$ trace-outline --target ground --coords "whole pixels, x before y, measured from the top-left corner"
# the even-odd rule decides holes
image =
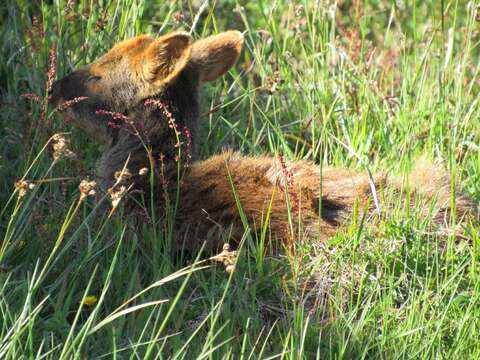
[[[1,104],[0,183],[0,358],[40,358],[222,358],[243,359],[473,358],[480,358],[480,280],[479,227],[467,224],[464,237],[459,238],[431,229],[429,218],[400,204],[373,229],[358,220],[325,243],[293,239],[295,244],[276,255],[265,252],[264,237],[248,236],[238,254],[234,271],[227,272],[223,263],[208,260],[208,254],[181,254],[171,251],[172,227],[167,223],[135,225],[119,216],[92,218],[92,197],[80,200],[79,183],[90,176],[100,149],[43,104],[49,79],[58,78],[98,57],[118,41],[143,33],[162,34],[179,29],[190,31],[196,39],[232,28],[245,32],[245,49],[236,67],[226,77],[203,90],[201,159],[228,148],[247,154],[280,154],[288,159],[310,159],[319,164],[406,174],[420,156],[439,162],[474,201],[480,201],[479,9],[474,1],[262,1],[174,2],[123,0],[98,2],[57,0],[39,2],[5,0],[0,7],[0,97]],[[62,131],[76,157],[53,155],[47,139]]]

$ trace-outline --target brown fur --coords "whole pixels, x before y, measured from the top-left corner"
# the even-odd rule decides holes
[[[184,180],[182,191],[182,199],[178,214],[179,232],[183,234],[189,233],[188,239],[212,239],[211,246],[216,247],[221,245],[214,240],[221,240],[219,234],[211,236],[215,229],[237,240],[243,235],[244,229],[236,207],[232,183],[242,208],[252,227],[259,231],[270,209],[269,229],[272,239],[281,241],[298,235],[290,233],[301,219],[303,239],[324,240],[336,233],[340,228],[352,220],[353,210],[357,205],[359,216],[367,215],[370,220],[377,215],[372,196],[372,180],[381,204],[388,191],[394,191],[397,195],[392,194],[398,202],[398,193],[406,190],[403,180],[396,177],[379,174],[370,179],[369,175],[338,168],[325,168],[321,170],[316,164],[308,161],[287,162],[286,166],[289,173],[293,174],[294,184],[288,191],[297,195],[299,205],[297,210],[291,210],[292,222],[288,220],[287,194],[284,190],[287,177],[279,159],[268,157],[247,157],[236,153],[226,152],[194,164]],[[445,215],[449,212],[451,195],[444,171],[429,163],[422,162],[421,170],[414,170],[409,179],[411,190],[411,204],[418,203],[418,196],[427,200],[435,199],[436,206],[433,212],[433,220],[439,225],[443,224],[448,225],[448,219]],[[474,204],[462,194],[456,194],[456,211],[458,220],[463,220],[474,208]],[[420,173],[435,171],[436,176],[430,177],[422,176],[422,181],[418,181]],[[426,215],[429,210],[428,203],[421,211]],[[290,196],[290,208],[294,208]],[[401,197],[406,201],[406,193]],[[295,224],[292,230],[290,223]]]
[[[115,188],[114,173],[126,166],[134,176],[127,181],[133,185],[132,195],[139,192],[148,199],[150,192],[149,176],[137,175],[140,169],[146,167],[155,159],[156,172],[155,205],[162,216],[166,216],[167,199],[175,199],[177,187],[181,186],[181,196],[175,219],[177,240],[189,248],[196,248],[205,240],[211,249],[216,249],[223,241],[239,241],[245,231],[235,198],[235,192],[252,229],[259,231],[264,220],[269,216],[269,232],[276,245],[295,237],[300,218],[301,231],[306,239],[326,239],[352,218],[353,209],[358,208],[358,214],[372,217],[376,213],[372,193],[376,188],[381,203],[383,190],[392,189],[399,194],[405,189],[403,182],[394,177],[380,174],[372,178],[344,169],[326,168],[321,171],[314,163],[306,161],[288,162],[273,157],[248,157],[229,152],[223,153],[181,169],[183,176],[181,182],[177,183],[177,138],[168,123],[168,115],[157,107],[146,107],[143,100],[150,98],[160,101],[171,111],[178,129],[189,128],[193,137],[193,160],[197,141],[198,110],[198,92],[201,84],[219,78],[232,67],[240,54],[243,40],[242,35],[234,30],[192,43],[187,33],[174,33],[155,39],[144,35],[118,44],[108,53],[86,68],[76,71],[54,84],[53,91],[53,103],[59,104],[77,97],[87,96],[88,100],[80,102],[68,109],[68,114],[78,127],[107,147],[97,166],[97,180],[104,191]],[[419,195],[428,200],[437,198],[435,220],[439,224],[451,210],[450,189],[444,172],[437,168],[425,164],[409,178],[413,196]],[[96,113],[98,109],[122,113],[130,120],[115,129],[107,127],[107,120]],[[460,219],[473,210],[473,203],[457,193],[455,207]],[[188,162],[183,158],[181,164]],[[420,175],[422,171],[429,175]]]

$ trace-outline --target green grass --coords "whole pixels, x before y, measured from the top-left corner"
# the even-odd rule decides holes
[[[480,200],[480,68],[477,6],[465,1],[340,1],[336,8],[327,1],[211,1],[194,27],[190,29],[202,1],[177,1],[75,1],[69,12],[64,1],[3,1],[0,7],[0,122],[2,138],[0,152],[0,358],[162,358],[303,359],[413,358],[478,359],[480,355],[480,231],[473,223],[462,240],[430,232],[429,220],[400,206],[373,231],[357,222],[324,244],[312,243],[297,244],[294,252],[264,256],[265,229],[259,239],[246,233],[235,270],[230,276],[221,265],[203,261],[209,256],[201,253],[188,257],[171,252],[169,232],[161,225],[143,225],[140,232],[123,219],[92,216],[93,202],[88,200],[78,206],[78,183],[92,171],[99,149],[75,129],[47,111],[47,122],[39,122],[42,106],[19,96],[27,92],[44,96],[50,46],[56,45],[58,57],[57,79],[95,59],[120,40],[145,32],[157,34],[177,29],[192,30],[195,39],[232,28],[245,31],[245,50],[234,71],[203,90],[201,158],[206,158],[227,146],[247,154],[283,154],[290,159],[311,159],[323,166],[336,165],[362,170],[387,170],[406,175],[416,158],[424,156],[440,160],[473,199]],[[53,160],[45,145],[51,133],[66,131],[79,160]],[[20,199],[14,189],[16,179],[42,181]],[[94,305],[83,304],[84,296],[96,296]],[[36,29],[33,18],[44,19]]]

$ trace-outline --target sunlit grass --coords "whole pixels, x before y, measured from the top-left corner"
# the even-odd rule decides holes
[[[323,167],[331,165],[407,174],[419,156],[434,158],[443,165],[473,199],[480,200],[480,123],[479,102],[478,9],[473,2],[428,2],[346,1],[335,7],[329,1],[211,2],[199,13],[202,2],[165,2],[125,0],[98,3],[61,1],[39,3],[8,0],[0,6],[1,31],[0,92],[1,100],[0,195],[0,358],[230,358],[234,359],[391,358],[480,358],[480,282],[479,225],[467,225],[465,239],[434,232],[428,217],[397,202],[390,218],[381,218],[373,229],[358,219],[325,243],[295,241],[278,254],[269,253],[268,211],[260,224],[249,224],[244,216],[245,233],[233,272],[228,273],[222,264],[206,260],[212,255],[172,252],[172,221],[135,225],[120,216],[108,216],[88,197],[82,197],[78,184],[90,176],[100,149],[49,109],[42,122],[43,103],[21,97],[22,93],[45,97],[51,45],[56,45],[58,78],[98,57],[118,41],[146,32],[158,34],[177,29],[189,31],[197,38],[232,28],[245,31],[245,50],[235,70],[203,91],[201,153],[203,159],[227,147],[249,154],[268,154],[289,159],[311,159]],[[65,132],[78,159],[52,158],[49,150],[52,133]],[[19,179],[27,181],[24,194],[14,185]],[[293,211],[289,219],[294,231],[297,220]],[[237,199],[238,212],[243,214],[241,202]]]

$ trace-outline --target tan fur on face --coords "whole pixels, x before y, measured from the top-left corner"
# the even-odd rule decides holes
[[[147,47],[153,40],[149,35],[143,35],[124,41],[116,45],[107,53],[90,65],[90,74],[96,76],[104,76],[114,69],[117,69],[118,62],[125,58],[129,59],[132,64],[140,61]]]
[[[179,32],[165,35],[156,39],[148,35],[142,35],[115,45],[110,51],[94,62],[69,74],[63,78],[55,82],[52,88],[51,102],[54,107],[67,101],[78,98],[89,99],[68,109],[68,115],[74,125],[78,127],[91,137],[103,144],[117,145],[119,129],[126,123],[116,122],[112,131],[111,122],[107,115],[99,115],[98,110],[106,111],[111,114],[128,114],[131,121],[146,131],[145,135],[157,144],[155,150],[164,154],[171,152],[169,135],[157,119],[163,115],[159,109],[144,106],[144,102],[147,98],[170,102],[170,110],[174,110],[174,115],[180,129],[188,128],[193,139],[191,156],[195,159],[197,139],[199,108],[199,92],[203,80],[211,80],[227,71],[239,57],[243,37],[239,32],[230,31],[196,42],[193,46],[190,34]],[[118,153],[120,158],[127,154]],[[125,143],[132,144],[133,140]]]
[[[146,48],[150,44],[154,41],[149,35],[142,35],[140,36],[126,40],[116,45],[107,53],[94,62],[91,67],[92,72],[100,71],[105,70],[105,67],[112,65],[119,59],[125,57],[129,58],[133,62],[137,58],[141,58]]]
[[[95,81],[87,82],[87,86],[91,94],[96,94],[113,102],[115,101],[115,95],[111,90],[118,81],[120,81],[122,76],[128,76],[130,80],[137,85],[141,85],[142,79],[141,72],[137,69],[136,64],[142,59],[147,48],[154,40],[147,35],[143,35],[122,42],[116,45],[107,53],[94,62],[89,67],[89,75],[99,77],[101,81]]]
[[[188,65],[199,74],[199,82],[213,81],[227,72],[236,62],[240,54],[243,43],[243,35],[237,31],[228,31],[223,33],[200,40],[192,44],[191,36],[184,32],[176,32],[154,39],[148,35],[142,35],[122,42],[114,46],[111,50],[89,66],[89,72],[91,76],[101,77],[102,81],[89,83],[88,87],[93,93],[100,94],[107,98],[114,96],[110,90],[114,82],[118,81],[120,77],[128,76],[133,86],[137,86],[139,99],[155,95],[165,86],[174,80]]]
[[[142,35],[132,39],[127,40],[116,45],[106,54],[90,66],[90,73],[94,76],[106,77],[114,75],[116,72],[119,77],[119,64],[123,62],[124,73],[129,75],[132,80],[140,89],[139,94],[143,97],[147,97],[155,94],[166,84],[167,84],[177,77],[180,72],[184,69],[190,59],[192,47],[192,42],[189,34],[182,32],[177,32],[160,37],[156,40],[147,35]],[[105,82],[91,85],[93,91],[102,91],[105,86]]]

